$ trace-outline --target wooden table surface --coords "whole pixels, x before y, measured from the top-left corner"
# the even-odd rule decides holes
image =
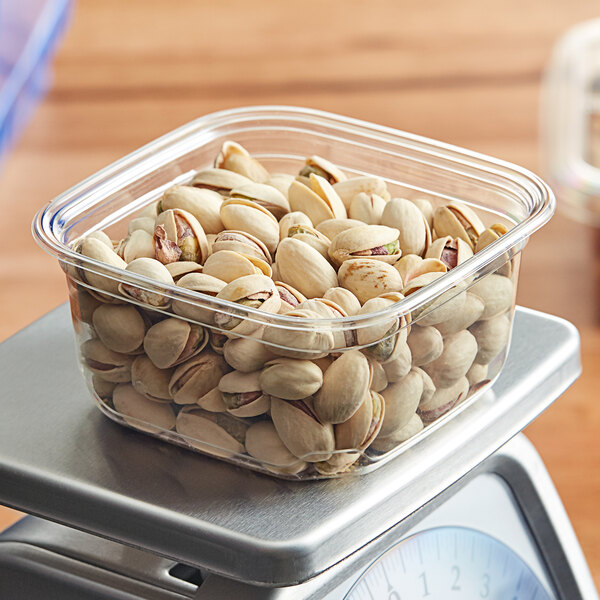
[[[34,244],[28,228],[35,211],[57,194],[116,159],[160,135],[200,115],[229,107],[258,104],[290,104],[318,108],[399,128],[493,155],[539,172],[538,104],[542,74],[555,41],[571,25],[597,16],[598,1],[515,0],[493,3],[465,0],[421,2],[405,0],[306,0],[300,3],[234,0],[208,1],[128,0],[81,0],[74,11],[69,30],[56,57],[54,84],[13,151],[0,167],[0,200],[4,218],[0,219],[0,341],[66,300],[66,288],[60,267]],[[526,431],[550,470],[597,582],[600,586],[600,445],[597,437],[600,426],[600,337],[598,300],[600,283],[598,231],[570,221],[560,211],[545,228],[534,235],[524,253],[518,293],[518,303],[564,317],[575,323],[581,332],[584,373],[577,383]],[[0,508],[0,528],[16,519],[19,514]]]

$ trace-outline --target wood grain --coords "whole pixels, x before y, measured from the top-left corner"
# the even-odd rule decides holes
[[[60,192],[114,160],[175,127],[211,111],[251,104],[294,104],[324,109],[410,131],[491,154],[539,172],[538,104],[543,71],[557,37],[575,23],[597,16],[597,1],[513,0],[493,4],[471,0],[419,2],[412,0],[307,0],[302,3],[233,0],[205,1],[80,0],[56,60],[53,86],[0,172],[0,197],[4,218],[0,220],[0,340],[7,337],[66,299],[66,290],[60,269],[32,240],[29,229],[34,212]],[[577,383],[526,431],[548,466],[580,541],[596,581],[600,585],[600,445],[596,439],[600,424],[600,405],[595,398],[600,387],[599,232],[574,222],[559,211],[549,225],[534,235],[524,253],[518,295],[518,303],[570,319],[581,330],[584,373]],[[6,509],[0,511],[0,529],[18,516]]]

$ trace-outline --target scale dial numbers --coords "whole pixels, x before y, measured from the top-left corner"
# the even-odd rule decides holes
[[[460,527],[439,527],[420,532],[399,543],[386,552],[367,569],[346,596],[346,600],[555,600],[525,562],[510,548],[494,538],[477,530]]]

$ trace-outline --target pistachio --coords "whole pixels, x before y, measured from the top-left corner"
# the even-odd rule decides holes
[[[288,191],[292,181],[294,181],[294,176],[289,174],[279,173],[273,173],[270,178],[266,183],[271,186],[280,191],[287,199],[288,197]]]
[[[412,361],[412,357],[410,349],[405,340],[398,336],[394,349],[391,356],[387,360],[382,363],[388,383],[393,383],[398,381],[408,374],[411,368]]]
[[[316,462],[328,460],[335,448],[334,430],[332,424],[321,424],[310,407],[310,401],[299,400],[294,402],[272,397],[271,402],[271,417],[276,430],[283,443],[294,456],[308,462]]]
[[[370,176],[359,176],[335,183],[334,188],[344,204],[347,210],[350,210],[351,202],[358,193],[375,194],[385,199],[389,199],[389,194],[387,190],[385,182],[381,178]]]
[[[131,371],[131,383],[136,391],[150,400],[159,401],[170,401],[171,397],[169,390],[169,382],[172,375],[172,370],[168,369],[160,369],[156,367],[148,357],[144,355],[140,355],[133,360]]]
[[[129,382],[131,378],[131,366],[133,361],[133,357],[110,350],[98,339],[90,339],[81,344],[81,352],[84,362],[87,367],[93,374],[102,379],[109,382],[118,383]]]
[[[328,423],[340,423],[349,419],[363,402],[365,394],[370,388],[372,376],[372,371],[365,356],[359,350],[352,350],[344,353],[328,367],[323,377],[323,384],[314,401],[314,410],[320,421]]]
[[[464,330],[448,336],[444,339],[444,348],[442,354],[435,360],[423,366],[423,370],[429,374],[437,388],[447,388],[452,386],[460,379],[464,377],[471,366],[477,353],[477,343],[475,338],[469,331]]]
[[[290,206],[286,196],[282,194],[279,190],[269,185],[258,183],[250,183],[233,189],[230,194],[230,198],[240,198],[252,201],[266,209],[278,220],[284,215],[290,212]]]
[[[507,232],[508,230],[506,226],[502,224],[494,224],[482,232],[478,238],[475,247],[475,253],[476,253],[482,250],[490,244],[494,242]],[[513,269],[513,261],[509,259],[508,253],[502,255],[505,261],[505,263],[496,270],[496,273],[507,277],[511,277]]]
[[[470,386],[474,386],[483,382],[487,379],[488,371],[488,364],[479,364],[475,361],[469,370],[466,375],[466,377]]]
[[[170,263],[165,266],[172,277],[175,283],[178,283],[181,278],[188,274],[198,274],[202,273],[203,268],[200,264],[193,261],[177,261],[179,262]]]
[[[281,300],[281,306],[279,312],[283,314],[296,309],[298,305],[305,301],[306,297],[293,287],[281,281],[275,281],[275,285]]]
[[[78,242],[75,248],[77,252],[87,257],[110,266],[123,269],[127,268],[127,263],[111,248],[101,241],[92,237],[86,237]],[[93,287],[114,294],[118,293],[119,280],[98,274],[86,267],[81,273],[81,278]]]
[[[262,466],[268,470],[276,473],[291,474],[296,474],[303,470],[307,467],[307,463],[299,460],[288,450],[277,433],[273,424],[269,421],[263,421],[254,424],[249,427],[246,433],[245,444],[248,454],[260,461]]]
[[[229,250],[221,250],[209,256],[204,265],[203,274],[218,278],[227,283],[245,275],[261,274],[269,277],[273,274],[271,268],[267,262],[256,257]]]
[[[407,342],[412,354],[412,364],[418,367],[429,363],[435,360],[442,354],[443,348],[443,341],[442,334],[434,327],[430,326],[424,327],[417,325],[411,328],[411,332],[407,339]]]
[[[483,313],[484,307],[483,301],[477,296],[467,291],[464,302],[458,307],[454,314],[444,321],[435,324],[435,328],[444,336],[452,334],[468,328],[480,318]]]
[[[227,407],[223,401],[223,397],[218,387],[214,387],[198,399],[196,403],[201,409],[211,412],[223,413],[227,411]]]
[[[160,213],[156,220],[156,225],[154,235],[155,256],[157,260],[164,264],[175,262],[179,260],[198,262],[203,264],[209,253],[206,235],[199,221],[190,213],[182,209],[171,209]]]
[[[511,309],[514,299],[514,286],[512,280],[507,277],[493,273],[479,280],[471,287],[469,291],[479,297],[484,302],[484,308],[483,312],[479,318],[483,320],[492,318]]]
[[[384,199],[376,194],[368,194],[361,192],[353,198],[349,208],[349,215],[352,219],[356,219],[372,225],[380,225],[382,216],[386,203]]]
[[[298,181],[291,182],[288,193],[290,207],[292,211],[302,211],[309,217],[313,225],[316,226],[324,220],[336,218],[347,218],[346,210],[341,200],[331,185],[323,178],[310,173],[310,181],[311,189]]]
[[[98,397],[102,400],[106,402],[112,402],[112,395],[117,383],[107,381],[95,374],[92,377],[92,386],[94,391]]]
[[[437,389],[428,401],[421,400],[417,413],[425,423],[430,423],[449,411],[452,408],[466,398],[469,388],[469,384],[465,376],[459,379],[450,387]]]
[[[416,277],[415,276],[416,270],[423,261],[421,257],[415,254],[405,254],[395,262],[393,266],[397,269],[401,276],[404,285],[407,286],[410,280]]]
[[[231,141],[225,141],[214,163],[215,168],[226,169],[240,174],[255,182],[263,183],[269,180],[270,176],[267,170],[256,159],[252,158],[246,149],[238,143]]]
[[[396,431],[403,428],[410,420],[416,412],[423,393],[423,380],[420,374],[416,370],[412,370],[398,381],[389,385],[382,393],[385,403],[385,419],[379,433],[380,437],[386,437],[391,435]]]
[[[300,171],[298,175],[309,178],[311,174],[317,175],[327,180],[332,185],[347,179],[346,175],[337,167],[329,161],[319,156],[315,155],[306,159],[304,167]]]
[[[381,223],[399,230],[399,243],[402,254],[416,254],[420,256],[424,253],[427,247],[427,243],[431,236],[427,222],[425,218],[417,206],[408,200],[401,198],[392,198],[386,205],[382,214]]]
[[[153,224],[159,212],[158,208],[159,200],[155,200],[157,201],[152,202],[144,207],[139,214],[137,218],[149,218],[153,220]],[[153,226],[152,230],[155,228]]]
[[[454,202],[444,206],[439,207],[435,210],[433,222],[435,230],[438,237],[449,236],[462,239],[474,250],[478,238],[485,228],[482,223],[473,210],[461,203]]]
[[[339,269],[338,276],[341,286],[349,290],[363,303],[370,299],[389,291],[401,291],[403,286],[400,274],[389,264],[369,258],[356,258],[346,260]]]
[[[186,406],[178,413],[175,425],[176,431],[183,436],[191,446],[203,452],[220,457],[229,458],[233,456],[243,454],[245,437],[248,426],[242,421],[226,413],[214,413],[203,410],[197,406]]]
[[[503,314],[486,320],[477,322],[468,329],[474,336],[477,342],[478,351],[474,361],[479,364],[487,364],[506,347],[510,333],[510,318]]]
[[[360,303],[355,295],[350,291],[341,287],[334,287],[327,290],[323,296],[323,298],[334,302],[341,307],[348,316],[353,316],[359,313],[361,309]]]
[[[95,239],[99,241],[105,245],[108,249],[114,250],[114,246],[112,241],[108,235],[104,231],[98,230],[90,233],[85,237],[88,239]]]
[[[323,374],[320,368],[311,361],[286,358],[277,358],[266,363],[260,374],[260,388],[266,394],[287,400],[300,400],[313,395],[320,389],[323,382]]]
[[[143,318],[134,306],[126,305],[115,305],[105,304],[98,307],[94,312],[92,321],[97,334],[107,348],[116,352],[127,353],[132,353],[138,350],[142,345],[146,331],[146,325]]]
[[[320,297],[330,288],[339,285],[336,272],[326,259],[316,250],[307,244],[293,238],[286,238],[281,241],[277,250],[276,259],[279,271],[279,276],[282,281],[291,285],[308,298]]]
[[[362,221],[351,219],[328,219],[323,221],[316,226],[317,230],[331,240],[332,240],[340,233],[354,227],[360,227],[364,225]]]
[[[213,388],[217,386],[222,376],[230,370],[223,357],[205,348],[204,351],[181,364],[175,369],[169,383],[169,392],[174,402],[178,404],[194,404]]]
[[[186,321],[175,318],[168,318],[157,323],[148,329],[143,342],[144,350],[155,366],[161,369],[169,368],[182,363],[201,352],[208,342],[208,336],[203,328],[197,325],[191,325]]]
[[[291,237],[308,244],[316,250],[327,260],[329,260],[329,256],[328,251],[331,244],[331,241],[317,230],[311,227],[302,225],[294,225],[288,229],[288,237]]]
[[[151,258],[155,258],[155,252],[153,239],[153,235],[142,229],[137,229],[132,232],[123,242],[119,249],[119,255],[128,263],[138,258],[144,257]]]
[[[215,168],[202,170],[196,173],[192,180],[191,185],[197,188],[212,190],[222,195],[228,196],[232,189],[252,182],[252,180],[240,174],[230,170]]]
[[[228,364],[235,369],[242,372],[250,372],[258,370],[262,368],[266,362],[275,357],[266,345],[255,339],[251,338],[235,338],[228,339],[224,346],[224,357]]]
[[[410,201],[417,206],[424,216],[429,226],[430,230],[433,230],[433,219],[434,211],[433,207],[431,203],[427,198],[410,198]]]
[[[180,287],[214,297],[227,285],[224,281],[203,273],[191,273],[185,275],[178,280],[177,285]],[[176,300],[173,303],[173,313],[201,323],[211,324],[214,318],[215,312],[209,308],[209,304],[205,301],[201,304],[190,301]]]
[[[244,231],[234,230],[225,230],[216,235],[215,239],[212,245],[212,254],[216,253],[222,250],[228,250],[238,252],[242,254],[260,259],[271,265],[271,256],[267,248],[263,242],[254,236]]]
[[[337,235],[331,243],[329,250],[329,255],[335,264],[339,266],[348,259],[363,257],[383,261],[390,264],[394,263],[400,256],[400,251],[398,239],[399,233],[397,229],[376,225],[364,225],[364,226],[352,228]]]
[[[220,332],[213,330],[209,330],[209,344],[211,349],[216,353],[220,355],[224,355],[224,345],[229,340],[228,336]]]
[[[216,234],[224,229],[220,216],[220,209],[222,202],[222,197],[218,192],[208,189],[203,189],[190,186],[175,185],[165,191],[160,204],[160,208],[161,212],[173,209],[181,209],[193,215],[197,220],[206,234]]]
[[[383,365],[378,361],[367,356],[368,363],[371,370],[373,374],[372,382],[370,388],[373,391],[380,393],[385,390],[388,384],[387,376],[384,369]]]
[[[446,236],[436,239],[427,250],[425,257],[438,259],[450,270],[458,265],[462,263],[473,255],[473,251],[470,245],[461,238],[453,238],[450,236]]]
[[[279,225],[276,218],[267,210],[258,204],[254,202],[240,198],[233,198],[223,202],[221,206],[220,216],[222,221],[227,229],[244,231],[254,236],[263,242],[270,253],[274,252],[279,241]]]
[[[123,418],[126,423],[135,428],[146,432],[155,433],[159,433],[165,430],[172,430],[175,424],[175,415],[170,405],[152,401],[136,391],[131,384],[118,384],[113,393],[113,402],[115,409]]]
[[[92,324],[93,314],[97,308],[103,304],[98,298],[81,286],[78,285],[71,289],[71,293],[70,297],[71,301],[71,308],[74,320],[78,319],[87,324]]]
[[[378,436],[371,446],[372,449],[381,452],[387,452],[396,448],[402,443],[406,441],[421,431],[424,426],[422,421],[418,414],[413,414],[407,424],[403,427],[397,430],[389,436],[384,438]]]
[[[431,378],[424,370],[418,367],[413,367],[413,371],[418,373],[421,377],[423,382],[423,390],[421,398],[420,403],[425,403],[430,401],[436,391],[436,387]]]
[[[280,241],[288,237],[290,228],[298,226],[312,227],[312,222],[304,212],[298,211],[293,211],[283,216],[279,222],[279,233]]]
[[[234,415],[240,417],[254,417],[266,413],[270,407],[270,398],[262,392],[259,380],[261,372],[257,371],[249,373],[244,373],[237,371],[233,371],[222,376],[218,384],[218,388],[222,395],[223,401],[229,412]]]
[[[174,285],[174,281],[169,272],[163,264],[154,259],[142,257],[134,260],[126,266],[126,271],[140,275],[152,280],[160,284]],[[118,290],[123,296],[131,298],[148,305],[161,308],[167,307],[170,302],[169,298],[159,293],[130,284],[120,283],[118,286]],[[151,288],[157,285],[156,283],[145,284]]]

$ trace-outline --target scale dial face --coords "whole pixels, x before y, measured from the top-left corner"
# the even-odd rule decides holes
[[[398,543],[376,560],[362,575],[345,597],[345,600],[414,600],[424,598],[431,600],[556,600],[549,593],[527,564],[510,548],[491,536],[476,530],[462,527],[438,527],[420,532]]]

